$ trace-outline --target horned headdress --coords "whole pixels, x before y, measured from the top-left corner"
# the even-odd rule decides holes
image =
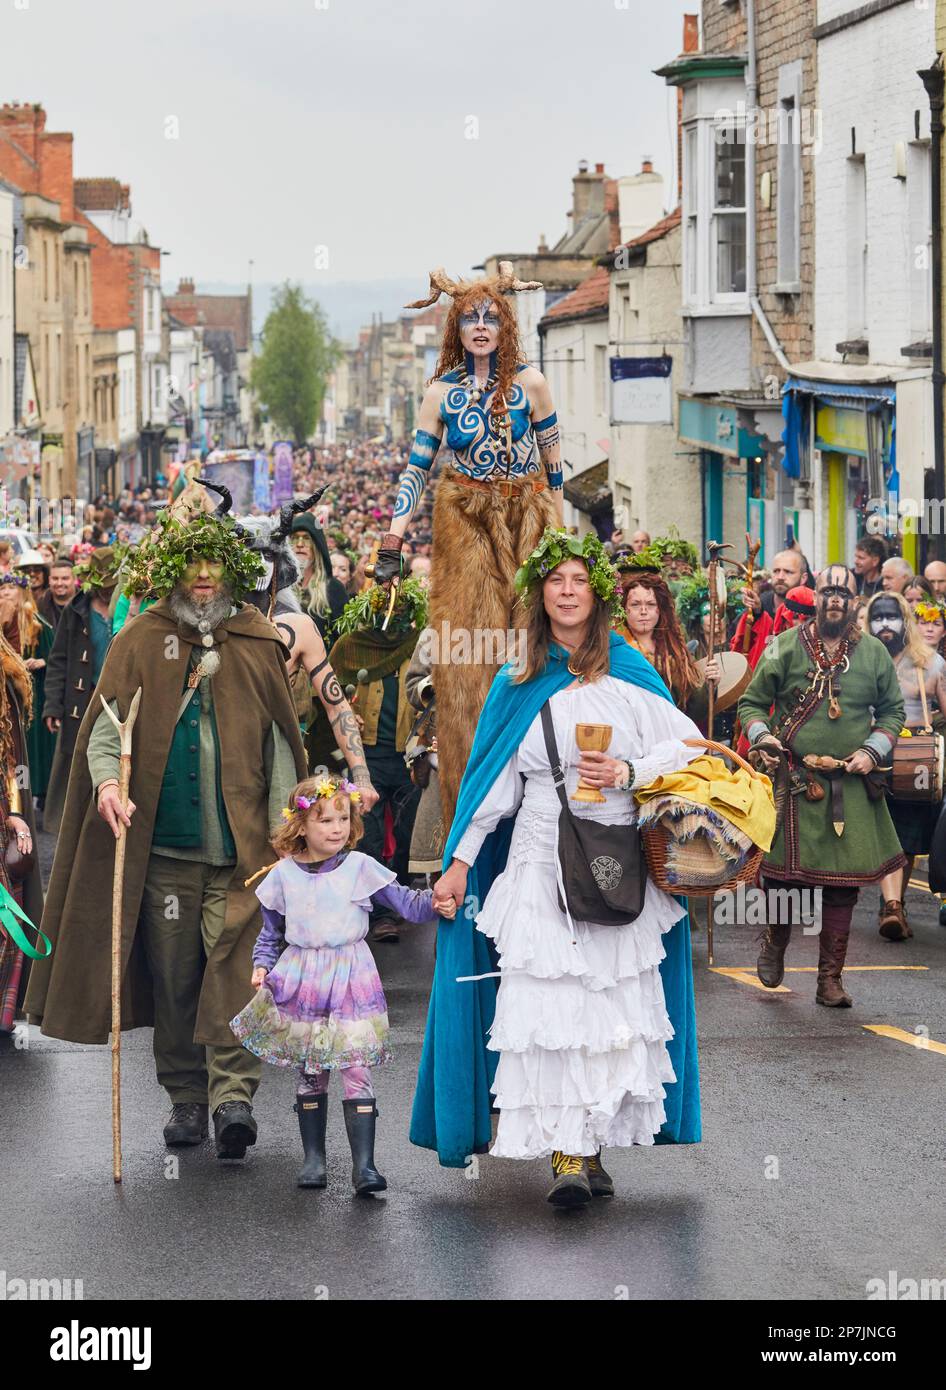
[[[486,292],[505,294],[541,289],[544,285],[537,281],[523,282],[516,277],[512,261],[499,261],[498,275],[480,280],[452,280],[442,266],[430,271],[430,291],[429,296],[404,306],[410,309],[423,309],[435,304],[443,293],[455,299],[465,294],[470,290],[481,287]]]

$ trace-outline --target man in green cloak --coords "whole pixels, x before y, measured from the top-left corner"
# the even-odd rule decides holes
[[[156,540],[134,551],[129,563],[131,584],[158,594],[160,600],[126,624],[112,641],[92,701],[80,725],[42,925],[54,949],[33,971],[25,1008],[47,1035],[83,1043],[104,1043],[110,1031],[111,890],[115,843],[121,822],[127,827],[122,940],[122,1028],[153,1026],[157,1075],[174,1107],[163,1134],[168,1145],[199,1144],[208,1130],[208,1102],[213,1114],[218,1159],[238,1162],[257,1137],[251,1105],[262,1064],[237,1044],[228,1023],[251,998],[252,950],[261,925],[258,901],[244,881],[274,857],[269,840],[294,785],[305,775],[305,761],[279,633],[242,595],[251,592],[263,564],[230,518],[202,515],[187,524],[165,514]],[[118,793],[119,737],[98,696],[123,720],[139,687],[143,693],[133,736],[130,803],[124,810]]]

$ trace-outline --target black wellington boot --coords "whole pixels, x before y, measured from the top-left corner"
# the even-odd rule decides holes
[[[325,1188],[327,1179],[325,1147],[328,1095],[324,1094],[298,1095],[294,1107],[297,1114],[305,1157],[305,1162],[297,1177],[297,1186],[307,1188]]]
[[[353,1160],[352,1182],[355,1192],[359,1196],[386,1190],[387,1182],[374,1166],[374,1145],[377,1111],[375,1098],[343,1100],[346,1127]]]

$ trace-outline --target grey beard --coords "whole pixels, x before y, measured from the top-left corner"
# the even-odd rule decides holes
[[[196,602],[181,586],[176,587],[168,597],[168,606],[175,621],[197,629],[200,623],[207,623],[207,631],[213,632],[220,623],[229,615],[233,602],[230,589],[226,584],[214,598],[205,603]]]

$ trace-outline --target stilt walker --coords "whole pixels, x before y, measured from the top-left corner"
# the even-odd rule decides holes
[[[440,358],[422,404],[410,460],[401,477],[391,530],[383,539],[373,573],[378,583],[386,583],[401,575],[401,546],[442,442],[453,452],[439,477],[434,506],[430,618],[439,646],[431,668],[438,709],[438,755],[445,830],[449,829],[480,710],[497,669],[509,657],[505,634],[525,626],[514,588],[515,573],[539,543],[547,526],[561,524],[563,487],[557,421],[549,388],[542,372],[524,362],[511,294],[541,288],[541,284],[517,280],[510,262],[500,262],[499,275],[476,281],[452,281],[441,268],[431,273],[429,296],[406,307],[423,309],[435,303],[443,292],[453,299],[445,326]]]

